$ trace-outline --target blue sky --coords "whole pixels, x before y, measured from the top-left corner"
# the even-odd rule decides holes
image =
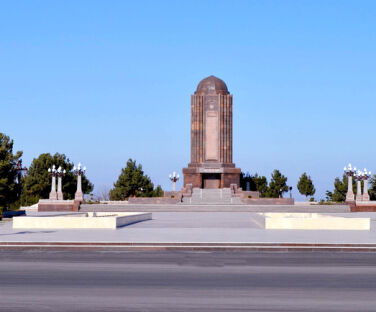
[[[234,163],[243,170],[268,176],[276,168],[288,177],[288,183],[294,187],[294,195],[299,199],[296,189],[297,178],[305,171],[312,177],[317,189],[316,198],[324,198],[326,189],[332,189],[334,177],[342,175],[343,166],[349,162],[376,172],[374,134],[374,124],[376,113],[376,1],[219,1],[6,1],[0,3],[0,130],[15,139],[15,149],[24,151],[23,161],[27,165],[42,152],[64,153],[74,162],[82,161],[88,168],[87,174],[98,190],[106,186],[110,188],[129,157],[136,159],[155,183],[166,189],[171,187],[167,175],[174,170],[179,171],[189,163],[190,133],[190,97],[200,80],[212,74],[224,80],[234,97]]]

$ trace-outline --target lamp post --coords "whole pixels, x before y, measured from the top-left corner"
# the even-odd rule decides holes
[[[368,171],[368,173],[366,168],[364,168],[363,175],[362,174],[363,180],[363,201],[369,201],[370,199],[370,197],[368,193],[368,180],[371,176],[371,171]]]
[[[137,194],[142,194],[143,190],[144,191],[143,187],[139,187],[135,192],[134,197],[137,197]]]
[[[17,182],[19,183],[21,182],[21,178],[24,177],[28,170],[26,166],[22,167],[22,159],[20,159],[17,163],[16,169],[17,175]]]
[[[56,179],[57,171],[55,165],[53,165],[52,168],[48,168],[48,171],[51,176],[52,176],[52,180],[51,191],[49,195],[49,199],[52,200],[57,200],[56,183]]]
[[[344,169],[344,173],[347,175],[348,179],[348,188],[346,196],[346,201],[354,201],[354,195],[352,187],[352,178],[356,173],[356,167],[352,168],[351,164],[350,162],[347,168],[345,165]]]
[[[180,178],[178,173],[177,175],[175,171],[173,173],[169,175],[169,178],[172,182],[172,191],[176,191],[176,183],[179,179]]]
[[[75,194],[75,200],[78,201],[83,202],[82,182],[82,175],[85,174],[86,170],[86,167],[81,168],[82,165],[80,161],[77,166],[77,169],[74,165],[73,172],[77,177],[77,190]]]
[[[62,183],[62,177],[66,172],[65,168],[64,170],[59,166],[56,172],[56,174],[58,178],[58,182],[57,199],[59,200],[63,200]]]
[[[283,198],[282,197],[283,188],[281,188],[280,187],[279,192],[278,196],[279,194],[279,198]]]
[[[362,173],[359,169],[356,175],[354,175],[354,178],[357,183],[357,186],[356,201],[361,201],[363,199],[362,195],[361,186],[361,182],[363,179],[363,171]]]

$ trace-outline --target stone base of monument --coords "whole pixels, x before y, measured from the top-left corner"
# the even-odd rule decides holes
[[[349,202],[350,206],[351,212],[376,212],[376,201],[352,201],[350,204]]]
[[[143,221],[152,219],[152,213],[134,212],[88,212],[86,213],[58,214],[41,216],[41,215],[21,217],[17,217],[13,219],[13,228],[16,229],[115,229],[127,225]]]
[[[40,200],[38,203],[38,210],[39,212],[58,211],[78,211],[79,209],[80,203],[79,201],[71,200]]]
[[[260,198],[259,192],[255,191],[244,191],[235,184],[231,184],[230,188],[215,188],[209,189],[193,187],[190,183],[180,191],[164,192],[164,197],[141,197],[129,198],[127,204],[152,205],[161,205],[184,204],[206,205],[210,204],[227,205],[272,205],[276,206],[283,205],[294,205],[294,198]]]
[[[259,198],[259,192],[251,191],[243,191],[239,188],[236,187],[236,184],[232,184],[230,188],[207,189],[187,187],[182,190],[183,196],[182,202],[185,204],[208,205],[208,204],[229,205],[275,205],[273,206],[282,205],[294,205],[294,198]]]
[[[371,230],[371,218],[350,218],[312,213],[258,213],[265,217],[265,229],[276,230]]]

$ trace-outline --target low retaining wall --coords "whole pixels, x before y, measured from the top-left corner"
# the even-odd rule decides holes
[[[356,201],[348,202],[349,206],[350,205],[351,212],[376,212],[376,201],[366,201],[364,202],[360,201],[354,202]]]
[[[242,200],[245,204],[250,205],[294,205],[294,199],[292,198],[243,198]]]
[[[251,198],[258,199],[260,198],[259,194],[260,195],[258,191],[242,191],[240,194],[242,198],[248,199],[249,195]]]
[[[135,198],[129,198],[128,200],[128,204],[177,204],[179,201],[180,203],[180,198],[162,197],[137,197]]]
[[[164,191],[164,197],[167,198],[178,198],[180,199],[182,195],[183,194],[179,191]]]
[[[78,211],[80,206],[80,201],[68,200],[40,200],[38,204],[38,210],[39,212],[58,211]]]
[[[128,200],[124,200],[114,201],[107,200],[105,201],[101,201],[98,203],[102,204],[115,205],[119,205],[119,204],[121,205],[129,203],[126,201]]]
[[[355,205],[357,206],[350,206],[351,208],[351,212],[376,212],[376,206],[363,205],[361,206]]]

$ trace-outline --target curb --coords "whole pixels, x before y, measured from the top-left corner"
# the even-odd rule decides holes
[[[59,251],[240,251],[253,252],[257,251],[264,252],[376,252],[376,244],[325,244],[303,243],[193,243],[149,243],[145,242],[141,243],[123,242],[118,243],[114,242],[0,242],[0,251],[44,250]]]

